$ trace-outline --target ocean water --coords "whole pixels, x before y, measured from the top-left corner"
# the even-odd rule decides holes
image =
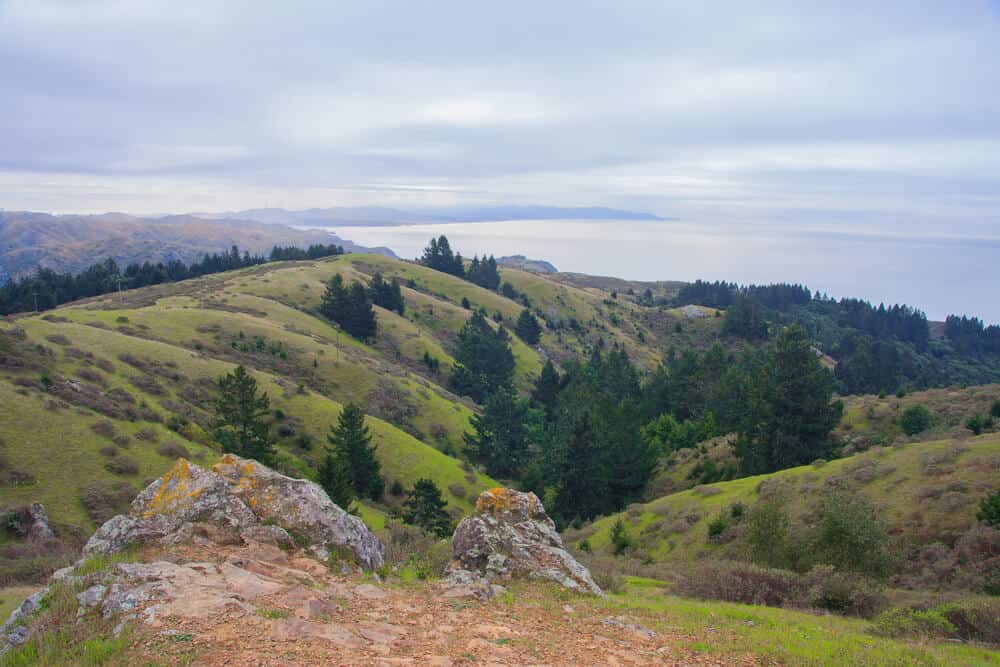
[[[721,279],[743,283],[796,282],[836,297],[858,296],[876,303],[905,303],[924,310],[931,319],[940,320],[952,312],[978,316],[992,323],[1000,322],[1000,235],[929,231],[911,232],[904,230],[837,226],[774,224],[709,224],[678,221],[526,220],[473,223],[429,224],[382,227],[345,226],[332,229],[339,237],[367,246],[388,246],[404,259],[417,257],[432,236],[447,235],[453,248],[469,258],[474,254],[523,255],[552,262],[560,270],[643,280],[668,280]]]

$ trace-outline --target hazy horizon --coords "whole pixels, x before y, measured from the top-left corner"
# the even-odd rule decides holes
[[[775,227],[800,229],[850,249],[874,266],[850,266],[851,273],[878,277],[869,291],[911,291],[877,265],[901,262],[890,239],[937,250],[911,254],[912,270],[932,275],[944,265],[957,270],[938,279],[955,291],[956,312],[973,292],[982,304],[967,309],[996,320],[997,298],[975,286],[996,262],[982,251],[995,248],[1000,231],[1000,1],[984,0],[957,4],[890,2],[853,7],[836,2],[731,4],[514,2],[481,6],[447,0],[428,8],[388,0],[351,5],[299,1],[252,7],[229,0],[207,0],[194,9],[165,0],[69,2],[61,0],[0,0],[0,85],[6,93],[0,114],[0,204],[4,209],[84,214],[120,211],[141,216],[173,212],[378,205],[407,209],[523,204],[606,207],[647,212],[714,230],[726,228],[766,237]],[[810,282],[796,271],[822,259],[822,253],[805,248],[769,259],[786,280]],[[733,270],[731,280],[754,280]]]

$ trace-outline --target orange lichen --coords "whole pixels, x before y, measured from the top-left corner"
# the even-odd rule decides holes
[[[476,510],[480,513],[489,513],[494,514],[505,511],[510,511],[516,508],[518,498],[520,494],[510,489],[502,487],[496,487],[480,495],[477,501]]]
[[[170,507],[180,499],[185,498],[196,499],[204,490],[199,488],[188,493],[186,481],[191,477],[190,463],[185,459],[179,458],[175,466],[164,475],[156,493],[149,503],[144,517],[148,518],[158,513],[169,511]]]

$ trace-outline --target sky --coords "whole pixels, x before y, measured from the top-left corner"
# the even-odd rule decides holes
[[[945,233],[997,240],[1000,233],[1000,2],[756,2],[752,3],[592,1],[329,2],[0,0],[0,208],[64,212],[120,211],[142,213],[377,204],[408,207],[515,203],[623,207],[693,220],[801,222],[839,228]]]

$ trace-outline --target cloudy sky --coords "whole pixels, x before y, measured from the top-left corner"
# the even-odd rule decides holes
[[[1000,205],[1000,2],[803,2],[771,3],[531,1],[339,2],[0,0],[0,208],[63,212],[150,212],[375,204],[403,206],[502,203],[619,206],[684,217],[771,218],[941,227],[958,223],[980,235],[997,235]]]

